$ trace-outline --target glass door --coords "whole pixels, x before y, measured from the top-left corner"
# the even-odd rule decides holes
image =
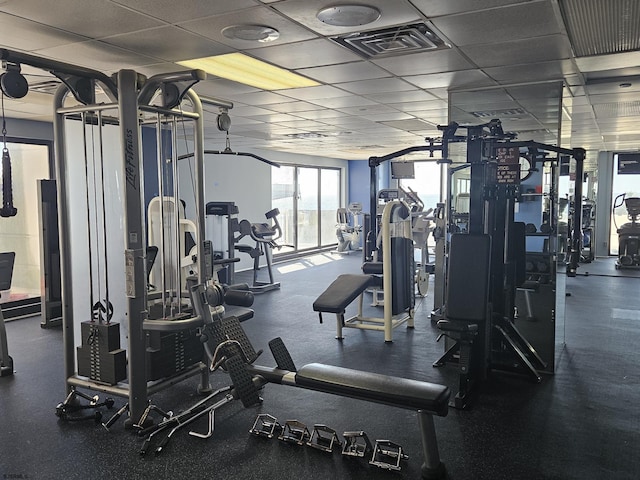
[[[279,208],[280,214],[278,218],[283,232],[283,236],[278,243],[287,246],[280,249],[277,253],[288,253],[295,250],[296,240],[296,217],[295,213],[296,205],[296,191],[295,184],[296,168],[292,166],[281,166],[280,168],[272,167],[272,208]]]
[[[336,210],[340,206],[341,174],[339,169],[299,166],[283,166],[272,169],[272,206],[280,210],[280,221],[283,231],[283,237],[279,243],[289,245],[276,252],[282,254],[315,249],[332,245],[337,242],[335,233],[336,217]]]
[[[640,155],[636,154],[614,154],[614,166],[612,192],[612,204],[616,208],[612,208],[610,230],[609,254],[615,256],[619,254],[618,228],[629,222],[628,213],[623,198],[640,197],[640,175],[638,165],[640,165]]]
[[[321,169],[320,212],[320,246],[326,246],[336,243],[336,212],[340,205],[340,170],[336,169]]]
[[[298,197],[297,220],[298,238],[297,249],[302,250],[314,248],[318,247],[319,221],[319,217],[318,213],[319,207],[319,169],[315,168],[302,167],[298,167]]]

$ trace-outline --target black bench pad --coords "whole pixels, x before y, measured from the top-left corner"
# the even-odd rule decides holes
[[[370,275],[354,274],[342,274],[337,277],[321,295],[317,298],[313,304],[314,311],[340,314],[344,312],[347,306],[361,294],[366,288],[379,285],[379,278]]]
[[[448,412],[448,403],[451,391],[446,386],[402,378],[392,377],[384,375],[315,363],[303,366],[296,372],[295,383],[301,387],[309,389],[388,405],[408,409],[425,411],[440,416],[446,416]]]

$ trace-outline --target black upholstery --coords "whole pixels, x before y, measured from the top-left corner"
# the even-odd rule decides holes
[[[508,256],[509,262],[513,263],[514,271],[514,286],[521,286],[526,280],[526,226],[524,222],[513,222],[510,227],[509,235]]]
[[[369,287],[379,285],[380,280],[377,277],[369,275],[347,274],[341,274],[330,285],[313,303],[313,310],[319,312],[324,312],[340,314],[344,312],[347,306]]]
[[[321,364],[313,363],[304,366],[297,371],[295,379],[296,385],[309,389],[388,405],[396,407],[423,411],[441,416],[446,416],[448,412],[448,402],[450,395],[450,390],[446,386],[408,379],[389,376]]]
[[[481,234],[455,234],[451,236],[446,298],[446,318],[454,320],[471,321],[475,322],[484,320],[486,315],[488,296],[490,256],[491,241],[489,235]]]

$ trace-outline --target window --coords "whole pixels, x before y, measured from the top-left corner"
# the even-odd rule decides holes
[[[335,229],[336,221],[336,211],[341,202],[341,169],[300,166],[288,166],[284,165],[279,168],[272,168],[272,206],[280,210],[280,221],[283,231],[283,237],[279,243],[287,245],[276,253],[289,253],[326,247],[336,243]]]

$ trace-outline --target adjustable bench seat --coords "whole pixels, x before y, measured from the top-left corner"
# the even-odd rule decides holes
[[[316,300],[313,304],[313,310],[321,313],[323,312],[339,314],[344,314],[346,307],[368,288],[375,286],[380,286],[380,281],[379,277],[370,275],[354,274],[343,274],[338,276],[320,296]],[[320,317],[321,322],[323,317]]]

